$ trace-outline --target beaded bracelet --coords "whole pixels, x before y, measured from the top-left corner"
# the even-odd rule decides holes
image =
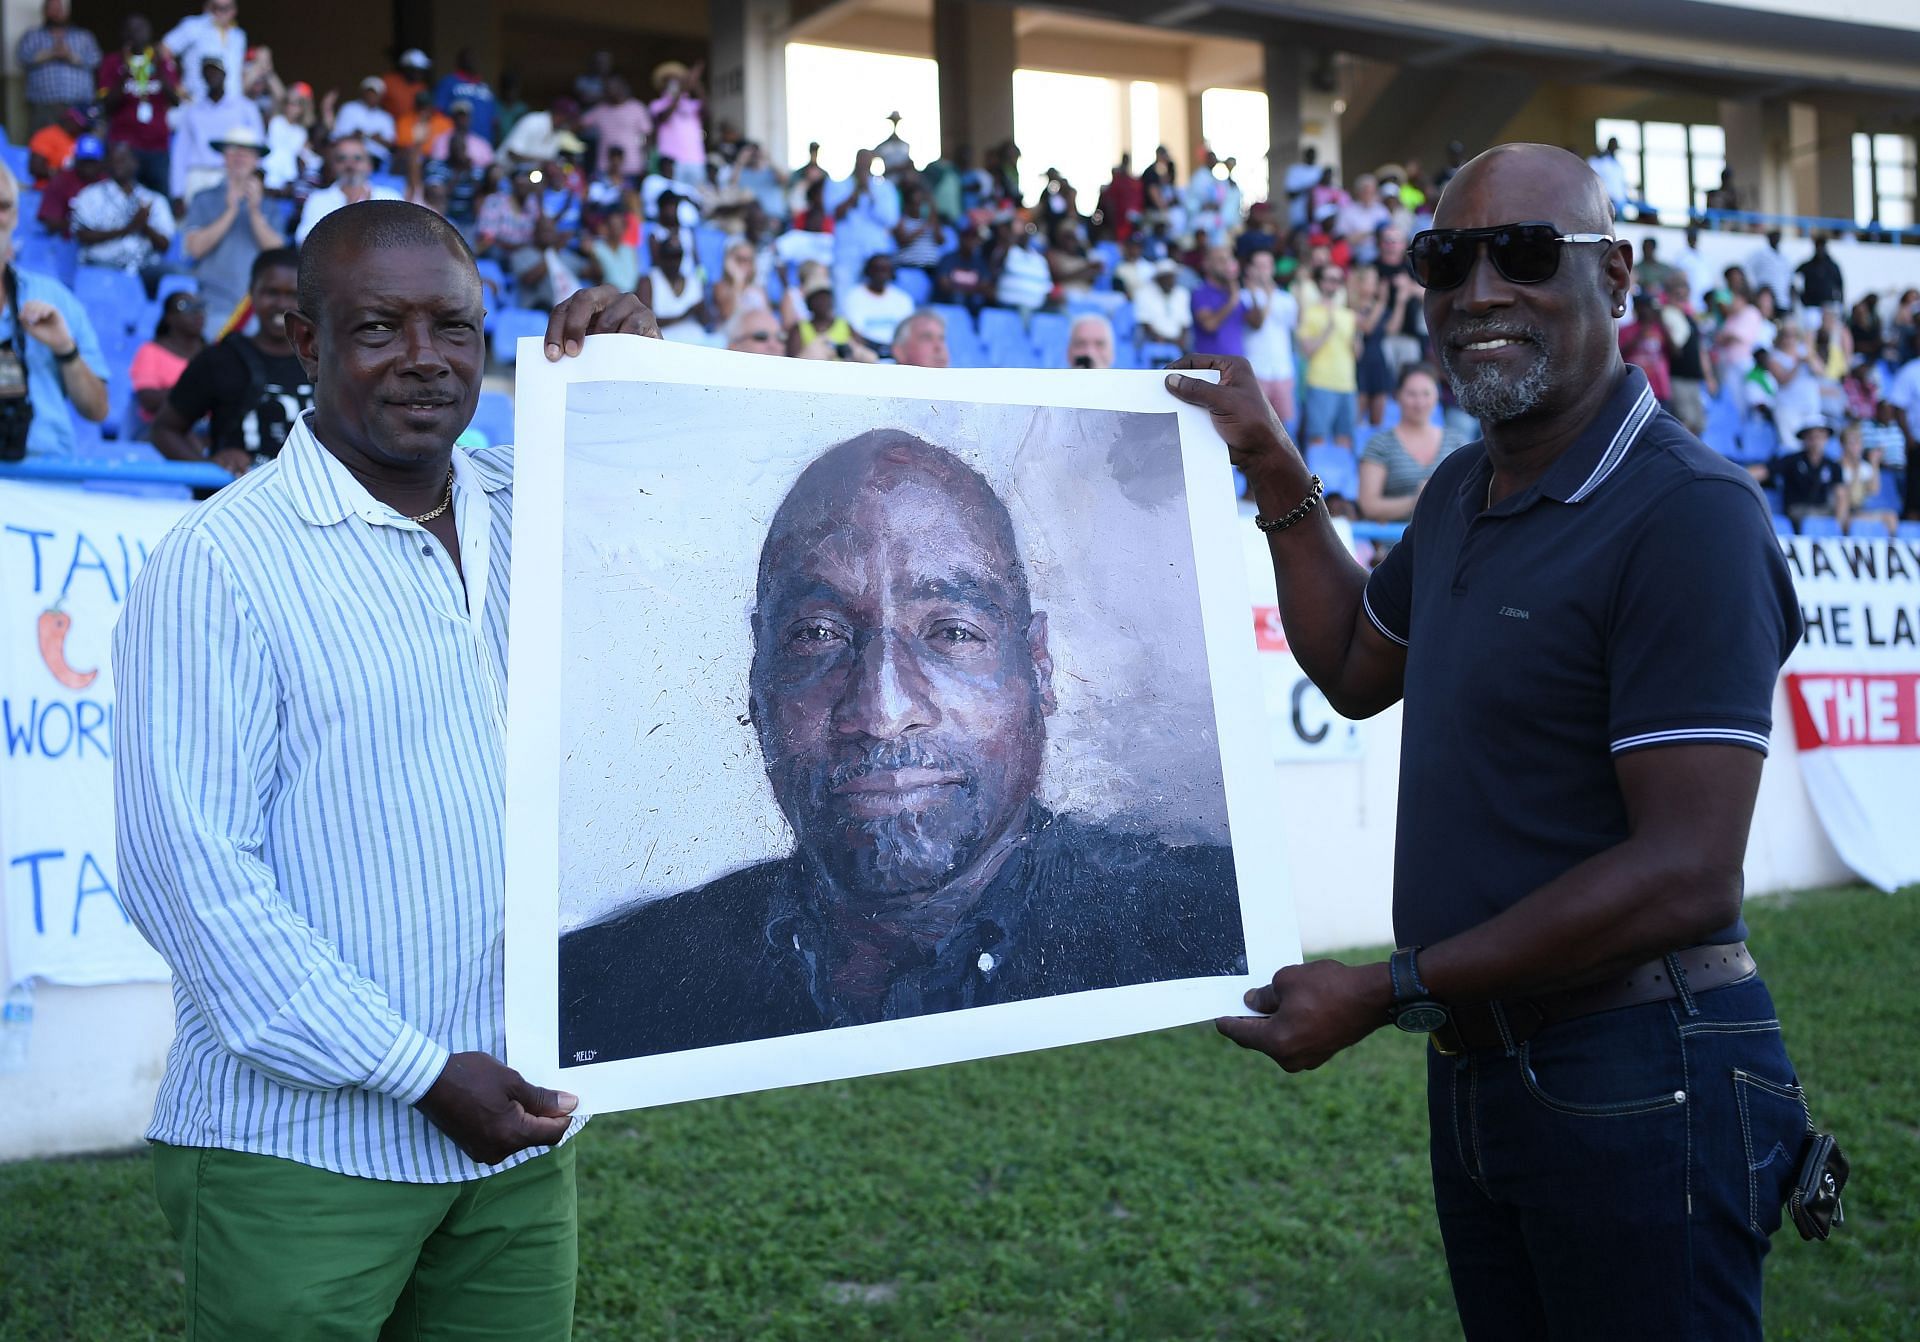
[[[1306,518],[1321,502],[1323,495],[1323,483],[1318,474],[1310,476],[1310,489],[1301,503],[1279,518],[1269,518],[1257,514],[1254,519],[1256,525],[1262,532],[1271,536],[1289,528]]]

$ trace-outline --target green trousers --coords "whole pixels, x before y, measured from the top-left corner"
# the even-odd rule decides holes
[[[571,1143],[501,1174],[464,1183],[414,1184],[351,1177],[272,1157],[216,1149],[153,1145],[156,1193],[184,1255],[189,1339],[201,1342],[274,1338],[280,1342],[408,1342],[445,1339],[561,1340],[570,1336],[577,1255],[574,1149]]]

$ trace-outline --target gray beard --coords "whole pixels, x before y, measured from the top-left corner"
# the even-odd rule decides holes
[[[1453,394],[1461,409],[1482,423],[1503,423],[1528,415],[1540,407],[1550,387],[1551,356],[1544,345],[1536,344],[1540,354],[1519,377],[1509,377],[1493,365],[1484,366],[1470,379],[1463,376],[1454,368],[1451,349],[1442,349],[1442,355]]]

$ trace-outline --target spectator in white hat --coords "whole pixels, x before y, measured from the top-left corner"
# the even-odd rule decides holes
[[[184,247],[199,281],[200,293],[217,332],[247,295],[253,261],[263,251],[285,246],[287,239],[263,212],[264,180],[259,167],[267,144],[263,137],[242,126],[224,135],[212,145],[223,154],[224,181],[193,196],[185,217]]]

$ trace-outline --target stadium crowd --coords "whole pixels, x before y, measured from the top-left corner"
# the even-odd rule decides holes
[[[584,284],[610,283],[647,301],[669,339],[791,357],[932,366],[1155,368],[1186,352],[1244,355],[1323,478],[1334,511],[1378,521],[1404,520],[1439,459],[1476,435],[1431,348],[1407,246],[1467,151],[1457,143],[1438,172],[1391,162],[1342,180],[1309,149],[1284,172],[1285,200],[1247,202],[1233,161],[1205,152],[1186,174],[1165,146],[1140,172],[1125,157],[1095,192],[1050,171],[1033,199],[1022,194],[1019,149],[1010,143],[936,157],[920,168],[896,129],[837,178],[812,152],[789,172],[730,124],[710,122],[700,64],[626,72],[604,51],[547,107],[531,107],[511,73],[491,83],[466,52],[445,72],[411,49],[349,92],[284,81],[268,48],[249,46],[235,0],[213,0],[160,35],[145,16],[128,17],[111,50],[69,20],[67,0],[45,0],[43,23],[19,40],[32,132],[0,172],[0,226],[12,239],[0,380],[0,457],[85,455],[106,443],[147,442],[167,458],[214,461],[237,473],[270,456],[312,392],[280,321],[293,304],[297,248],[321,217],[354,201],[403,198],[431,206],[459,228],[481,261],[496,357],[511,360],[514,337],[544,330],[546,309]],[[1832,533],[1920,524],[1909,454],[1920,434],[1920,292],[1851,294],[1824,242],[1795,269],[1768,233],[1743,266],[1715,269],[1689,234],[1672,256],[1646,245],[1619,340],[1670,411],[1768,486],[1785,529]],[[497,437],[510,426],[510,401],[490,392],[476,431]],[[1624,210],[1625,183],[1610,145],[1589,160]]]

